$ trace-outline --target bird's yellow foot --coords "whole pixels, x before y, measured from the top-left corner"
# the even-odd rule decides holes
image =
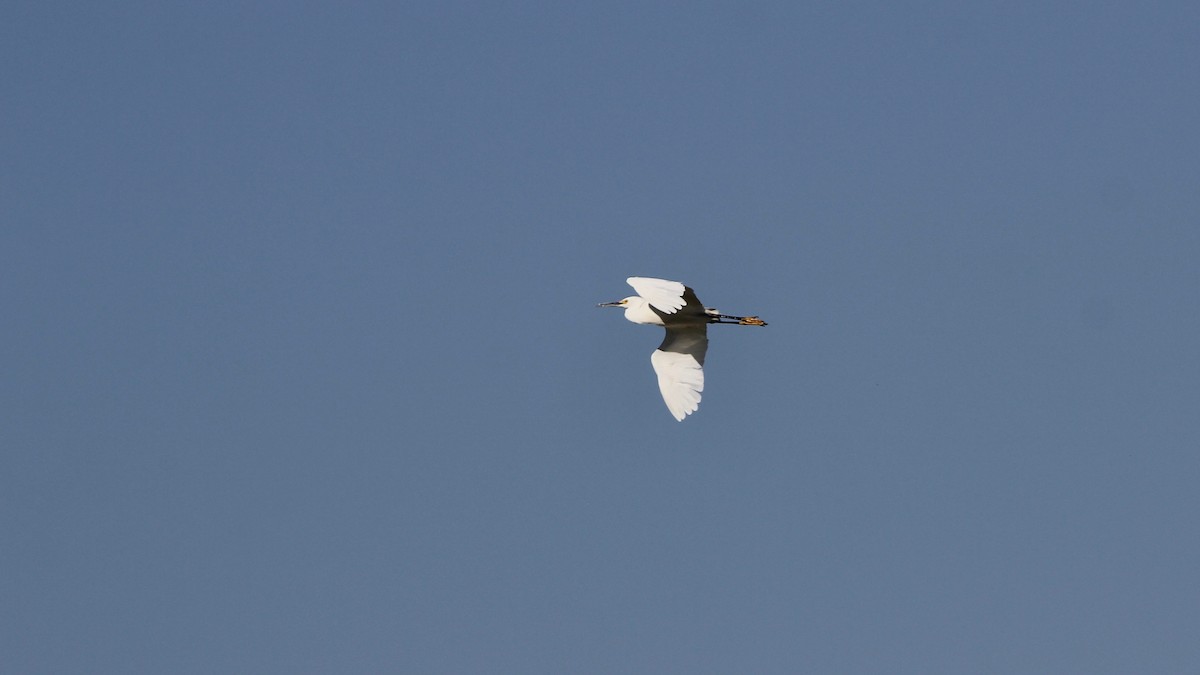
[[[768,325],[764,321],[755,316],[749,317],[744,317],[738,322],[742,325],[746,325],[763,326]]]

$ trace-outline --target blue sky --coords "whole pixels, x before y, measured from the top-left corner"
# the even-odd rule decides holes
[[[0,11],[0,296],[5,320],[0,401],[0,668],[7,672],[450,672],[1185,673],[1200,667],[1200,495],[1200,86],[1200,10],[1189,2],[993,3],[210,3],[203,6],[131,2],[91,6],[12,2]],[[713,327],[701,411],[678,424],[661,404],[648,359],[661,334],[594,305],[626,296],[631,274],[681,280],[723,312],[762,315],[769,328]]]

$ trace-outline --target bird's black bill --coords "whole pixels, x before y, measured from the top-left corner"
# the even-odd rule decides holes
[[[619,300],[615,302],[610,302],[600,303],[596,306],[601,307],[615,307],[622,306],[622,304]]]

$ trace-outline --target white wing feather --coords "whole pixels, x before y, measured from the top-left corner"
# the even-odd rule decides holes
[[[666,314],[673,314],[685,306],[686,302],[682,297],[685,291],[684,283],[654,278],[630,277],[627,282],[637,293],[654,307]]]
[[[652,364],[657,375],[660,391],[671,414],[679,421],[697,410],[701,399],[704,378],[702,368],[693,356],[683,353],[656,350],[651,357]]]

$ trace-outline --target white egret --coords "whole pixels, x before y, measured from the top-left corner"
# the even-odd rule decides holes
[[[721,314],[715,309],[703,307],[692,289],[679,282],[654,278],[630,277],[627,282],[639,295],[631,296],[615,302],[601,303],[600,307],[624,307],[626,319],[635,323],[665,326],[666,334],[664,340],[651,356],[651,362],[656,373],[661,394],[671,414],[679,421],[698,409],[704,384],[703,366],[708,343],[707,324],[715,323],[761,326],[768,325],[756,316],[742,317]]]

